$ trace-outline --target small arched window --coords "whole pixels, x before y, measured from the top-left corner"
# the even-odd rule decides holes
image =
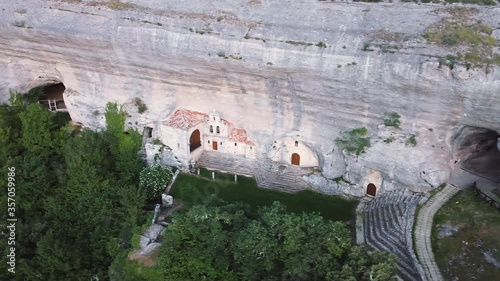
[[[209,129],[211,134],[212,132],[213,134],[213,125],[210,125]]]
[[[236,143],[233,145],[237,146],[237,143]]]
[[[298,141],[295,141],[295,147],[298,147]]]
[[[218,125],[216,128],[216,133],[219,134],[220,134],[220,128]]]

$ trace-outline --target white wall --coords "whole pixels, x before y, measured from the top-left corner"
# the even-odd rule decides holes
[[[153,137],[156,137],[166,145],[172,149],[172,151],[177,157],[183,166],[187,166],[189,161],[189,147],[188,145],[189,139],[186,132],[180,129],[176,128],[160,125],[155,135],[155,130],[153,130]]]
[[[300,167],[315,167],[319,166],[318,157],[315,152],[306,145],[300,141],[292,138],[286,138],[274,142],[273,146],[267,155],[275,162],[279,162],[284,163],[291,164],[291,157],[293,153],[299,154],[300,158]],[[297,147],[295,144],[296,140],[298,142]]]
[[[184,130],[162,125],[157,128],[153,129],[153,138],[157,138],[172,149],[172,153],[177,156],[182,165],[187,167],[190,163],[198,161],[204,150],[213,151],[213,143],[215,140],[218,144],[217,152],[240,155],[250,158],[255,159],[258,154],[258,151],[255,145],[249,145],[245,143],[230,141],[229,134],[231,127],[229,123],[215,114],[211,114],[206,122],[203,122],[185,131]],[[189,146],[190,135],[197,129],[200,131],[200,137],[202,146],[191,152]],[[210,132],[210,125],[213,125],[213,133]],[[216,127],[219,126],[220,133],[217,133]]]
[[[217,151],[221,153],[226,153],[230,154],[241,155],[250,158],[255,159],[257,154],[257,148],[253,145],[249,145],[244,143],[231,141],[227,139],[229,138],[218,136],[214,136],[209,134],[205,136],[203,144],[204,149],[208,151],[213,151],[213,143],[214,141],[218,142],[218,147]]]
[[[214,136],[228,137],[229,135],[229,127],[227,123],[216,114],[210,114],[208,120],[205,125],[205,129],[201,132],[203,133],[204,131],[207,135]],[[213,133],[210,133],[210,126],[213,126]],[[221,133],[217,133],[217,129],[216,131],[217,125],[219,128]]]

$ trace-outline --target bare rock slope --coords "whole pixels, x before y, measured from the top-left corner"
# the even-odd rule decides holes
[[[8,100],[9,89],[24,91],[34,86],[61,81],[66,86],[65,99],[72,119],[92,128],[103,127],[105,103],[112,100],[126,105],[131,125],[163,120],[179,106],[206,113],[215,110],[247,131],[263,153],[270,149],[274,141],[289,136],[306,143],[318,153],[324,181],[314,178],[308,181],[319,191],[337,194],[339,190],[355,195],[364,195],[364,188],[347,188],[332,180],[340,176],[355,187],[363,186],[369,177],[380,179],[382,191],[407,186],[416,190],[428,190],[447,180],[456,160],[451,135],[465,125],[499,131],[500,71],[494,60],[500,38],[500,10],[497,6],[460,8],[432,4],[396,3],[338,3],[310,0],[249,0],[177,1],[173,0],[93,1],[14,1],[0,0],[0,99]],[[373,145],[358,157],[347,153],[334,143],[340,132],[360,127],[367,127]],[[454,38],[460,42],[448,42],[444,35],[453,24],[463,26],[477,38]],[[381,126],[388,111],[400,114],[401,129]],[[132,103],[137,96],[149,109],[141,115]],[[464,56],[470,52],[479,53],[479,57]],[[416,143],[407,143],[412,135]]]

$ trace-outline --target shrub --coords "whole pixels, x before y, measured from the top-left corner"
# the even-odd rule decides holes
[[[389,137],[385,139],[384,142],[388,144],[395,140],[395,138],[393,137]]]
[[[172,171],[166,167],[157,164],[153,164],[152,166],[144,168],[141,172],[139,177],[140,181],[140,185],[145,193],[148,200],[152,200],[159,197],[163,191],[165,187],[169,184],[172,178]]]
[[[391,126],[399,129],[400,127],[400,122],[399,118],[401,117],[398,113],[394,112],[387,112],[383,115],[385,115],[384,124],[386,126]]]
[[[147,107],[145,103],[138,97],[137,96],[134,100],[134,102],[137,108],[138,108],[138,112],[141,114],[145,112],[146,110],[147,112]]]
[[[368,131],[364,126],[360,128],[354,129],[349,131],[345,131],[341,133],[341,137],[340,137],[335,140],[336,144],[351,153],[355,153],[357,155],[364,153],[367,148],[370,147],[370,139],[367,135]]]
[[[406,143],[407,145],[416,146],[417,142],[416,140],[416,136],[415,135],[411,135],[407,140]]]
[[[366,51],[374,51],[371,47],[370,49],[370,44],[368,43],[364,43],[363,45],[363,49],[361,50]]]
[[[493,46],[497,44],[496,40],[491,36],[492,28],[482,24],[475,24],[467,26],[457,23],[444,20],[440,25],[439,28],[432,31],[425,33],[424,36],[429,42],[450,46],[461,44],[463,45],[486,46]]]
[[[441,68],[443,65],[448,67],[451,71],[459,61],[459,58],[455,56],[450,55],[446,55],[448,56],[439,59],[439,64],[438,68]]]
[[[322,41],[318,43],[315,45],[321,48],[326,48],[327,46],[328,45],[324,42]]]
[[[12,21],[12,25],[18,27],[24,27],[22,28],[26,27],[26,22],[23,20],[17,20],[13,22]]]
[[[226,57],[226,55],[224,51],[220,51],[216,54],[220,57]]]

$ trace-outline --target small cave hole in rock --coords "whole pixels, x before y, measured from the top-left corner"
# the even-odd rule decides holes
[[[496,131],[484,128],[469,126],[463,126],[456,132],[452,138],[454,156],[456,157],[455,162],[463,169],[473,174],[492,180],[496,182],[500,182],[500,135]]]
[[[56,84],[48,85],[41,88],[42,90],[41,94],[39,97],[38,102],[44,106],[51,111],[58,112],[67,112],[67,109],[64,100],[63,94],[66,88],[63,83],[58,83]]]
[[[63,94],[66,89],[63,83],[57,83],[53,84],[49,84],[40,86],[33,88],[25,94],[27,99],[31,102],[37,102],[50,111],[55,112],[55,115],[53,116],[53,120],[56,125],[60,127],[64,126],[70,122],[71,118],[66,107]]]

